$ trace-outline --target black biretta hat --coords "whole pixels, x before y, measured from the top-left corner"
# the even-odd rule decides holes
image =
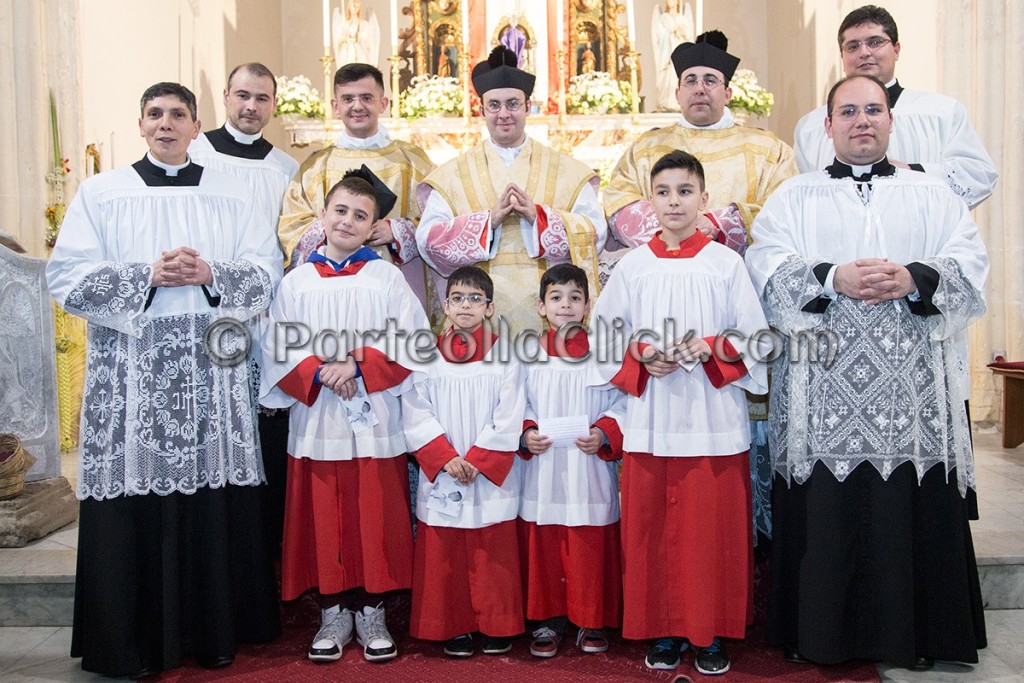
[[[487,91],[497,88],[513,88],[522,90],[527,98],[531,97],[536,81],[536,76],[518,68],[516,54],[502,44],[493,49],[486,61],[481,62],[474,67],[471,79],[475,90],[481,98]]]
[[[376,195],[378,206],[377,220],[388,215],[395,205],[398,199],[396,194],[386,185],[364,164],[358,169],[351,169],[344,174],[342,178],[356,177],[361,178],[370,183],[373,188]]]
[[[698,35],[695,43],[685,42],[676,47],[671,56],[672,62],[678,78],[686,70],[695,66],[705,66],[721,71],[726,82],[730,81],[741,60],[727,52],[728,39],[721,31],[713,30]]]

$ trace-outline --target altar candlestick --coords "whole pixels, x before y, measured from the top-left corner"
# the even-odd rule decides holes
[[[636,38],[636,28],[635,15],[634,0],[626,0],[627,20],[627,33],[629,41],[635,44]]]
[[[556,11],[556,44],[560,47],[565,39],[564,32],[564,14],[565,16],[563,0],[558,0]]]
[[[397,54],[399,47],[398,22],[398,17],[399,9],[397,0],[392,0],[391,5],[391,36],[393,41],[392,54]]]
[[[699,33],[703,31],[703,0],[697,0],[696,5],[696,32]]]
[[[331,45],[330,14],[330,0],[323,0],[323,40],[324,54],[329,56]]]
[[[462,28],[463,49],[468,55],[470,43],[469,36],[469,14],[468,10],[469,0],[459,0],[460,4]]]

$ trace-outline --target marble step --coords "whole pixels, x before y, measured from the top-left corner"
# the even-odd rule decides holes
[[[981,592],[985,609],[1024,609],[1024,557],[1018,556],[984,557],[979,556],[977,560]]]
[[[0,626],[68,626],[72,624],[75,565],[75,549],[48,547],[44,548],[0,549]],[[978,564],[985,609],[1024,609],[1024,557],[978,557]]]
[[[72,623],[76,557],[76,549],[51,547],[43,548],[30,547],[14,549],[0,549],[0,627],[11,626],[68,626]]]

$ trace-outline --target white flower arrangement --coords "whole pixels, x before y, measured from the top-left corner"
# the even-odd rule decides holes
[[[401,96],[401,115],[406,118],[416,119],[435,114],[445,116],[461,116],[463,112],[463,89],[458,79],[430,74],[413,77],[408,89]]]
[[[737,69],[729,85],[732,90],[732,97],[728,105],[730,109],[745,111],[755,116],[768,117],[774,104],[774,96],[758,83],[757,77],[753,71],[746,69]]]
[[[292,115],[308,118],[316,118],[323,119],[325,115],[324,105],[319,93],[307,77],[300,75],[293,78],[282,76],[276,78],[277,86],[277,99],[275,116]]]
[[[606,72],[596,71],[571,77],[566,96],[566,109],[569,114],[603,115],[609,113],[627,113],[631,111],[632,103],[632,92],[630,84],[625,81],[616,81]]]

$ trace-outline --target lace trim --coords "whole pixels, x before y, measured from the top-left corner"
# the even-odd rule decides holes
[[[139,337],[132,337],[103,326],[89,325],[88,371],[84,392],[77,495],[80,499],[154,493],[164,495],[174,492],[191,493],[202,487],[218,488],[227,485],[255,485],[265,481],[260,455],[255,405],[250,393],[249,363],[223,368],[212,363],[201,343],[212,314],[163,317],[152,320]]]

